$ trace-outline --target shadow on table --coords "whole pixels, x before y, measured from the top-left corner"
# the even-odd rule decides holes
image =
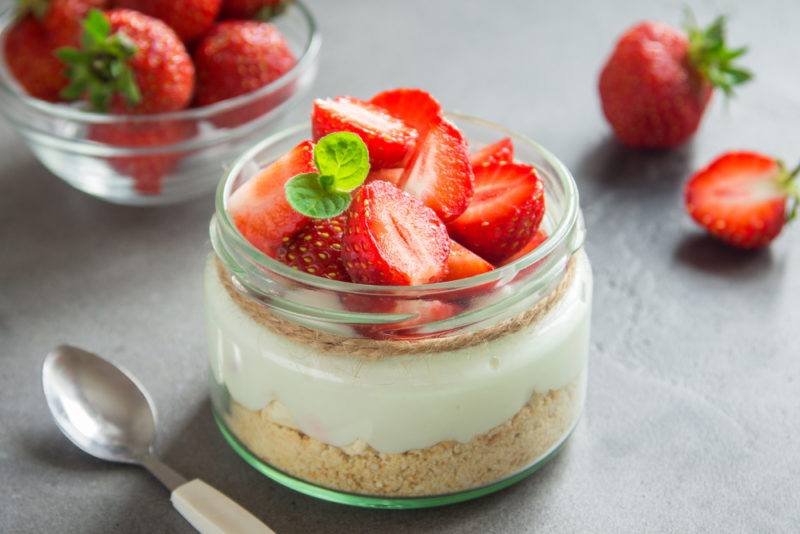
[[[625,147],[610,134],[603,138],[586,152],[574,170],[579,182],[594,182],[596,186],[605,189],[638,189],[650,194],[668,193],[679,189],[691,173],[693,150],[692,142],[672,150],[638,150]]]
[[[677,245],[674,252],[674,259],[690,267],[710,274],[729,277],[735,279],[744,279],[760,276],[775,263],[770,249],[750,250],[740,250],[725,244],[707,234],[694,233],[685,236]]]
[[[252,512],[279,534],[299,532],[411,532],[441,530],[444,524],[456,531],[467,529],[489,531],[491,524],[502,524],[500,518],[516,507],[524,507],[531,520],[538,510],[545,511],[547,507],[543,504],[552,492],[544,487],[559,477],[569,455],[569,446],[565,447],[560,454],[532,476],[510,488],[474,501],[438,508],[418,510],[374,510],[358,508],[321,501],[290,490],[268,479],[247,465],[225,442],[212,418],[210,402],[206,400],[197,406],[193,417],[174,441],[162,448],[165,460],[188,478],[199,476]]]

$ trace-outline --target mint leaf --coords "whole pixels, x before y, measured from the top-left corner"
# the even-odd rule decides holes
[[[317,143],[314,149],[314,161],[320,174],[326,179],[322,183],[328,189],[339,192],[349,192],[361,185],[368,175],[370,167],[368,150],[365,144],[358,135],[350,132],[336,132],[321,138]],[[332,183],[328,186],[327,177],[332,177]]]
[[[299,213],[314,218],[328,218],[336,216],[342,213],[349,207],[351,200],[349,193],[345,192],[330,191],[323,188],[318,173],[304,173],[293,177],[284,186],[287,200],[293,209]]]

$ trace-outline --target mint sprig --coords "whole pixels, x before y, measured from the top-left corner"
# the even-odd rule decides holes
[[[94,111],[107,112],[114,95],[119,93],[125,99],[129,106],[134,106],[141,101],[141,94],[128,60],[137,53],[137,46],[122,32],[111,33],[111,23],[101,10],[91,9],[83,22],[83,30],[81,38],[81,48],[67,47],[59,48],[55,53],[67,67],[67,76],[70,81],[69,85],[61,92],[61,96],[68,100],[74,100],[87,95]]]
[[[359,136],[350,132],[336,132],[321,138],[314,147],[313,155],[315,164],[320,173],[305,173],[294,176],[285,185],[285,193],[290,206],[299,213],[312,218],[331,218],[343,213],[349,206],[351,202],[350,192],[363,183],[370,170],[368,149]]]

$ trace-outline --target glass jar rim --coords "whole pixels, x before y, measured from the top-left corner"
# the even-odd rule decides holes
[[[10,76],[4,59],[0,59],[0,88],[12,97],[29,107],[53,117],[89,124],[110,124],[124,122],[133,122],[142,123],[185,120],[199,120],[211,118],[219,114],[249,103],[285,86],[313,65],[321,46],[321,37],[316,20],[308,7],[300,0],[292,0],[291,5],[297,7],[308,27],[309,33],[303,50],[298,61],[291,69],[275,80],[254,91],[205,106],[170,112],[143,115],[123,114],[109,114],[87,111],[61,103],[54,103],[32,97],[12,86],[8,80]],[[11,6],[0,12],[0,35],[4,33],[15,18],[15,8]]]
[[[552,231],[542,243],[531,252],[512,262],[485,273],[463,279],[410,286],[373,285],[339,281],[313,275],[291,268],[257,249],[239,231],[227,210],[227,202],[234,182],[244,166],[251,162],[257,154],[270,145],[292,136],[308,128],[306,123],[296,125],[270,135],[249,149],[237,159],[219,183],[215,197],[215,213],[211,223],[211,231],[213,236],[215,225],[221,225],[223,231],[250,260],[289,280],[314,288],[340,292],[378,293],[403,291],[405,295],[426,294],[439,291],[461,290],[504,279],[546,258],[568,239],[579,219],[579,194],[574,178],[568,169],[555,155],[538,143],[527,137],[493,122],[460,113],[446,112],[448,118],[465,121],[496,130],[523,141],[540,154],[543,159],[554,169],[566,198],[566,208]],[[583,236],[580,241],[570,247],[570,254],[582,246]]]

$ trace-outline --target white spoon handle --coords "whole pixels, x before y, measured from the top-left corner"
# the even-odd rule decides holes
[[[276,534],[272,530],[235,502],[200,479],[194,479],[174,489],[171,494],[171,501],[176,509],[202,534]]]

